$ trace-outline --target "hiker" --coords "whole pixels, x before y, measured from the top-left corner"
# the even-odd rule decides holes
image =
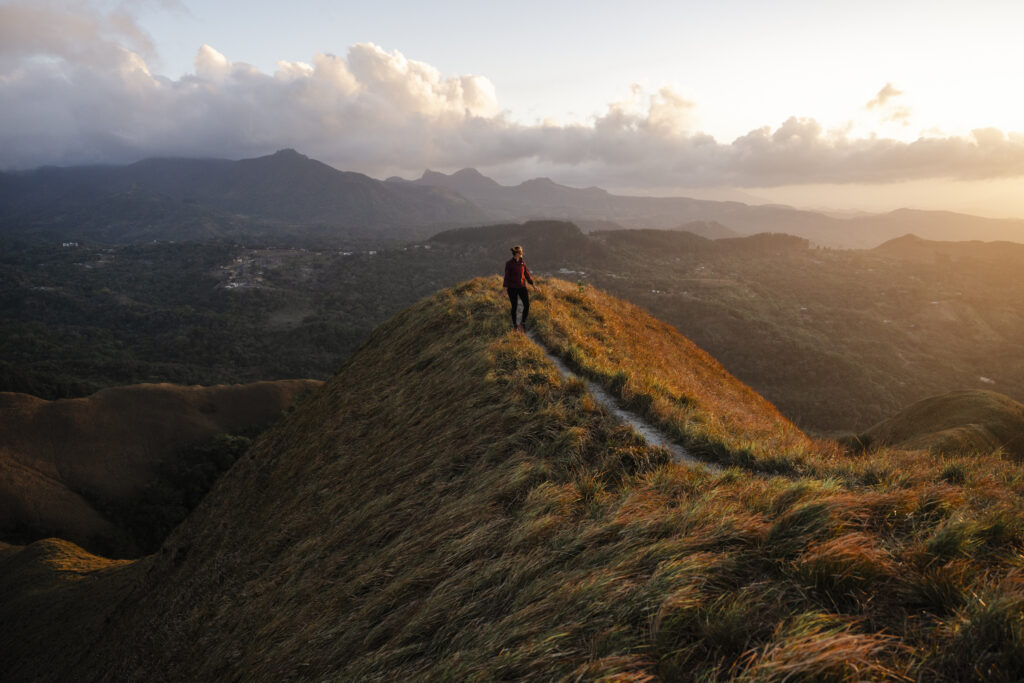
[[[517,245],[511,248],[512,258],[506,262],[503,287],[507,289],[511,305],[511,315],[512,329],[525,332],[525,325],[529,310],[529,298],[527,283],[537,288],[523,259],[523,248]],[[516,315],[518,299],[523,301],[522,321],[517,325]]]

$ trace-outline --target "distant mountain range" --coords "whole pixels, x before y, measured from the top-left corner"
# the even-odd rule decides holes
[[[243,160],[160,158],[124,166],[46,167],[27,172],[0,173],[0,236],[123,243],[159,240],[253,239],[280,244],[329,246],[349,240],[417,240],[449,228],[538,219],[572,220],[586,231],[625,228],[683,229],[713,239],[766,232],[789,233],[832,247],[869,248],[909,232],[931,240],[1004,240],[1024,242],[1024,221],[991,219],[947,212],[905,210],[843,218],[783,206],[675,197],[620,196],[596,187],[572,188],[541,177],[506,187],[470,168],[448,175],[428,170],[416,181],[391,178],[383,182],[358,173],[340,171],[289,149],[268,156]]]
[[[807,238],[824,246],[852,248],[871,248],[887,240],[909,233],[931,240],[1004,240],[1024,242],[1024,220],[992,219],[950,212],[903,209],[883,214],[863,214],[845,218],[778,205],[753,205],[731,201],[716,201],[677,197],[619,196],[595,187],[577,189],[557,184],[547,178],[533,179],[515,186],[503,186],[473,169],[464,169],[450,175],[427,170],[419,180],[407,181],[391,178],[392,182],[441,188],[456,192],[489,213],[505,220],[527,220],[533,218],[553,218],[571,220],[586,230],[589,222],[606,222],[630,228],[682,229],[713,238],[765,232],[781,232]],[[695,222],[718,223],[733,234],[708,234],[692,228]]]
[[[256,237],[286,242],[328,242],[345,238],[406,239],[427,236],[443,228],[487,222],[490,216],[452,191],[421,186],[403,186],[382,182],[358,173],[340,171],[289,149],[271,155],[238,161],[214,159],[148,159],[131,165],[63,168],[47,167],[24,173],[0,174],[0,230],[9,234],[43,236],[60,239],[89,239],[114,243],[145,241]]]

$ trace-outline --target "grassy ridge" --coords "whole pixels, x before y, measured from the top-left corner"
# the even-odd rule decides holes
[[[725,464],[755,464],[768,470],[781,453],[792,459],[814,447],[811,441],[769,403],[745,385],[735,380],[718,362],[670,326],[654,318],[641,309],[590,287],[581,288],[559,280],[548,280],[539,299],[536,330],[545,344],[581,371],[599,381],[631,407],[642,412],[694,452]]]
[[[894,421],[903,431],[900,439],[872,438],[881,445],[903,441],[915,447],[925,448],[912,439],[913,433],[938,431],[935,421],[945,430],[987,419],[1000,421],[1001,438],[977,439],[964,443],[991,444],[990,448],[947,448],[949,457],[936,457],[924,451],[880,447],[868,457],[848,454],[833,441],[807,438],[762,397],[733,378],[719,363],[670,326],[662,323],[639,308],[588,286],[583,288],[558,280],[545,281],[534,318],[536,330],[546,345],[585,374],[597,380],[630,407],[642,413],[694,453],[717,462],[765,472],[836,480],[847,486],[880,485],[896,488],[964,479],[969,470],[988,498],[1012,497],[1022,489],[1016,451],[1004,453],[998,444],[1007,443],[1020,419],[1018,404],[991,392],[964,392],[969,400],[956,400],[956,395],[927,400]],[[929,407],[939,402],[943,407],[937,412]]]
[[[764,477],[736,467],[717,475],[675,464],[615,422],[586,394],[583,382],[562,379],[536,346],[504,328],[507,302],[495,278],[474,280],[420,302],[383,325],[323,388],[253,446],[171,538],[88,652],[72,651],[38,664],[37,674],[46,677],[185,679],[549,679],[836,680],[840,679],[1013,680],[1024,675],[1020,565],[1024,540],[1018,467],[1007,463],[992,480],[985,457],[962,463],[958,475],[934,482],[929,473],[869,486],[830,477]],[[694,427],[727,452],[764,433],[815,463],[814,444],[672,333],[631,312],[618,328],[602,326],[609,349],[630,349],[630,337],[667,350],[662,371],[626,356],[605,359],[608,377],[626,373],[624,395],[660,384],[669,394],[694,396]],[[551,335],[571,302],[567,284],[548,282],[536,305],[537,325]],[[685,391],[676,383],[701,366],[711,374]],[[599,332],[581,316],[579,334],[584,341]],[[578,365],[590,362],[586,345],[576,343]],[[754,458],[771,457],[770,450],[745,449]]]

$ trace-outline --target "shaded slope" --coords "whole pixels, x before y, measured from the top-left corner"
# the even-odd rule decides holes
[[[959,485],[943,480],[927,455],[879,463],[872,486],[845,485],[835,477],[820,480],[754,476],[740,467],[717,474],[669,463],[666,452],[648,448],[596,405],[580,381],[563,381],[535,344],[505,329],[505,300],[495,277],[448,289],[406,310],[382,326],[324,387],[261,439],[231,470],[153,559],[131,565],[139,581],[92,642],[15,665],[40,679],[335,680],[626,678],[788,680],[1017,678],[1024,672],[1020,636],[1024,588],[1016,578],[1024,536],[1019,468],[985,455],[969,462]],[[612,377],[625,374],[624,388],[658,382],[673,394],[701,398],[696,413],[741,435],[706,433],[726,450],[747,439],[800,443],[804,440],[765,403],[660,323],[631,310],[619,328],[578,317],[582,340],[604,331],[610,348],[628,352],[640,337],[661,353],[662,372],[641,355],[605,359]],[[536,307],[538,327],[566,324],[576,306],[567,283],[545,282]],[[571,356],[584,368],[590,356],[582,342]],[[22,628],[42,629],[30,612]],[[740,407],[720,414],[717,400]],[[692,375],[700,386],[675,386]]]
[[[0,681],[27,681],[36,679],[41,665],[64,660],[68,653],[79,653],[89,644],[120,600],[142,576],[146,562],[114,561],[90,554],[70,542],[48,538],[23,548],[0,543],[0,643]]]
[[[919,401],[899,413],[867,430],[859,439],[867,447],[885,446],[899,448],[923,449],[946,454],[988,453],[1000,448],[1019,461],[1024,459],[1024,405],[996,392],[981,390],[964,390],[941,395]]]
[[[210,387],[161,384],[128,386],[104,390],[86,398],[48,401],[25,394],[0,393],[0,539],[26,542],[49,536],[65,538],[92,549],[120,555],[134,552],[131,538],[107,515],[109,510],[138,499],[156,478],[158,467],[184,447],[207,441],[218,434],[260,427],[272,421],[300,395],[321,384],[313,380],[286,380]]]

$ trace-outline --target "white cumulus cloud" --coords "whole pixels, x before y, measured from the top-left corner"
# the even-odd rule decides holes
[[[152,44],[125,11],[98,12],[81,3],[59,8],[44,1],[0,4],[0,168],[13,169],[42,165],[132,161],[155,155],[248,157],[289,146],[341,168],[373,173],[473,166],[548,175],[567,182],[625,187],[770,186],[816,183],[868,183],[931,178],[988,178],[1024,176],[1024,136],[985,129],[964,137],[924,137],[912,142],[852,136],[849,130],[826,130],[814,119],[793,117],[776,126],[765,126],[727,143],[696,130],[693,103],[676,89],[665,87],[651,93],[634,85],[627,97],[582,123],[521,123],[504,114],[493,83],[481,75],[444,75],[432,66],[370,43],[352,45],[344,56],[318,53],[309,61],[279,62],[274,73],[265,73],[203,44],[197,51],[193,72],[175,81],[151,72]],[[898,118],[901,92],[888,83],[865,107]]]

